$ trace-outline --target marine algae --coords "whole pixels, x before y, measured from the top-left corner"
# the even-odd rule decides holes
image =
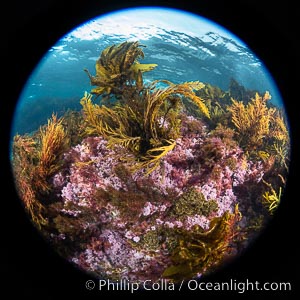
[[[200,215],[209,216],[213,212],[217,211],[218,205],[215,200],[211,200],[207,201],[202,193],[193,188],[191,188],[182,194],[175,202],[172,213],[179,219],[188,216]]]
[[[272,215],[277,209],[280,203],[281,198],[282,194],[282,187],[279,187],[279,191],[277,193],[275,190],[272,185],[264,180],[263,181],[268,188],[268,189],[265,193],[264,191],[262,202],[266,208],[267,208],[269,213]]]
[[[64,152],[67,148],[69,142],[65,131],[62,124],[63,119],[57,119],[57,116],[53,114],[51,119],[48,119],[48,123],[46,127],[41,127],[39,135],[40,137],[40,147],[38,151],[38,157],[39,163],[37,167],[37,171],[39,175],[39,180],[35,183],[39,189],[45,192],[50,189],[47,179],[57,171],[60,167],[61,157]]]
[[[45,217],[45,207],[41,200],[51,189],[48,179],[60,168],[61,156],[67,147],[68,141],[62,123],[62,119],[57,119],[57,116],[53,114],[51,119],[48,120],[48,124],[40,129],[35,135],[34,137],[16,135],[14,139],[13,148],[14,171],[16,183],[22,200],[33,221],[40,228],[48,223]]]
[[[91,85],[96,85],[96,88],[92,89],[92,93],[97,95],[108,94],[122,95],[124,90],[131,82],[136,81],[138,90],[142,88],[142,78],[141,74],[152,70],[158,65],[154,64],[140,64],[137,59],[144,58],[144,53],[140,47],[144,47],[138,43],[140,42],[129,42],[125,42],[117,45],[110,46],[103,50],[99,58],[96,63],[96,76],[92,76],[87,69],[84,70],[88,75],[90,79]]]
[[[166,268],[162,275],[164,278],[168,278],[175,282],[179,282],[183,279],[196,277],[197,275],[205,272],[209,269],[218,265],[223,262],[224,256],[230,249],[230,241],[234,234],[234,225],[239,215],[238,207],[233,215],[227,211],[220,217],[216,217],[211,220],[210,226],[207,231],[203,230],[200,226],[195,225],[192,231],[188,231],[179,229],[175,230],[178,237],[178,245],[173,251],[171,258],[173,264]]]
[[[174,148],[175,144],[174,140],[180,136],[180,114],[183,107],[182,97],[188,98],[193,102],[197,104],[200,110],[209,118],[209,112],[203,101],[195,95],[194,91],[202,88],[203,84],[199,82],[188,82],[177,85],[167,82],[168,86],[163,89],[156,86],[162,81],[155,81],[140,94],[125,99],[111,107],[92,103],[92,95],[87,93],[83,97],[80,102],[83,107],[84,116],[86,123],[86,133],[92,135],[99,134],[105,137],[108,141],[110,146],[120,145],[131,150],[136,157],[137,164],[133,166],[133,170],[146,169],[146,174],[151,173],[159,164],[159,160]]]
[[[265,137],[269,135],[270,129],[270,123],[275,112],[275,108],[267,108],[267,101],[271,98],[269,93],[267,91],[262,98],[257,92],[253,99],[246,106],[243,102],[232,99],[232,105],[228,109],[232,114],[232,122],[237,130],[237,133],[239,137],[241,144],[245,146],[248,150],[252,150],[257,148],[261,146]]]
[[[13,147],[13,168],[16,186],[21,199],[34,224],[39,228],[47,224],[47,220],[44,216],[44,212],[45,208],[41,203],[36,197],[36,193],[32,175],[36,168],[35,163],[36,165],[37,158],[36,141],[32,137],[16,135],[14,138]]]

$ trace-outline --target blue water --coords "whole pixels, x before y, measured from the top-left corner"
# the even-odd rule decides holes
[[[189,36],[188,34],[159,28],[160,34],[149,38],[139,39],[140,43],[147,46],[144,50],[145,58],[141,63],[155,63],[159,66],[154,70],[144,74],[144,82],[160,79],[166,79],[175,83],[197,80],[217,86],[224,90],[228,90],[230,79],[233,78],[248,89],[256,90],[262,93],[268,90],[271,94],[273,104],[282,107],[283,103],[278,90],[271,77],[261,61],[245,46],[234,40],[214,32],[208,32],[201,37]],[[13,124],[12,135],[17,133],[22,134],[36,130],[55,112],[60,116],[68,109],[81,110],[79,102],[85,91],[91,90],[89,79],[83,69],[86,68],[95,75],[95,63],[103,49],[110,45],[126,41],[123,35],[107,35],[103,34],[100,39],[85,40],[70,36],[62,39],[53,47],[47,53],[40,62],[28,80],[19,99]]]

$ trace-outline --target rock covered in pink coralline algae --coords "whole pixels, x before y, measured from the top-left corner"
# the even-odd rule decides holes
[[[176,140],[176,146],[161,159],[160,166],[147,176],[142,170],[132,174],[128,171],[129,164],[120,159],[126,150],[119,146],[112,149],[103,137],[88,137],[64,155],[65,167],[53,177],[53,186],[61,201],[60,214],[79,220],[76,226],[80,232],[89,232],[89,239],[69,255],[68,259],[84,270],[97,276],[116,280],[125,279],[136,281],[147,279],[158,280],[165,269],[171,264],[170,255],[177,238],[168,232],[175,229],[193,230],[195,224],[207,230],[212,218],[222,216],[226,211],[233,212],[236,204],[242,202],[242,191],[248,191],[247,186],[260,181],[265,171],[262,163],[250,161],[236,144],[228,142],[220,136],[212,136],[207,133],[204,126],[193,117],[187,117],[184,123],[182,137]],[[196,203],[207,207],[214,202],[214,208],[201,215],[199,207],[189,208],[185,207],[184,197],[190,197],[194,195]],[[191,122],[200,130],[193,131],[187,129]],[[68,240],[68,232],[61,232],[63,242]],[[247,207],[246,203],[241,203],[241,207]]]

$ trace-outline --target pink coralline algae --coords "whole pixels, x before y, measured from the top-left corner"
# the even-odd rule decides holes
[[[221,137],[209,135],[199,121],[189,116],[184,122],[199,122],[198,126],[203,128],[201,132],[189,132],[183,126],[184,135],[176,140],[176,146],[161,159],[160,166],[147,176],[142,169],[132,174],[128,170],[133,162],[122,162],[119,157],[125,150],[120,146],[111,148],[103,137],[88,137],[64,155],[65,167],[53,177],[53,186],[62,203],[60,213],[78,221],[78,228],[84,232],[90,230],[90,237],[83,248],[76,250],[69,255],[69,259],[81,268],[101,277],[134,281],[146,279],[158,280],[166,267],[171,264],[170,255],[174,236],[166,234],[169,230],[178,230],[193,231],[196,225],[208,230],[212,218],[223,216],[225,212],[233,213],[242,191],[247,189],[247,183],[258,183],[264,174],[263,164],[250,161],[236,144],[227,144]],[[204,203],[207,212],[201,214],[197,207],[194,214],[179,201],[190,190]],[[68,234],[64,233],[64,241],[68,240]],[[214,209],[209,208],[211,203],[214,203]],[[240,206],[246,209],[246,203]],[[184,212],[178,214],[179,208]]]
[[[97,188],[102,188],[111,187],[118,190],[124,187],[119,179],[112,171],[113,168],[117,163],[114,158],[116,154],[113,150],[108,150],[106,147],[107,142],[102,138],[88,138],[80,144],[74,147],[65,156],[66,161],[72,161],[68,175],[64,178],[61,173],[56,174],[53,179],[54,187],[62,187],[61,195],[65,202],[71,201],[79,206],[88,206],[89,204],[88,199],[92,197]],[[95,149],[91,149],[92,145],[97,147]],[[63,185],[62,182],[67,183]]]

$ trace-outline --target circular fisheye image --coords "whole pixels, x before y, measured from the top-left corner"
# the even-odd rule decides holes
[[[77,268],[97,278],[117,282],[123,281],[140,284],[162,282],[172,284],[214,273],[225,264],[242,254],[268,224],[280,204],[287,180],[290,154],[289,128],[283,101],[274,81],[261,60],[236,36],[219,25],[197,15],[174,9],[151,7],[122,10],[101,16],[81,25],[61,38],[44,56],[28,79],[17,104],[11,131],[11,162],[17,191],[30,220],[55,251]]]

